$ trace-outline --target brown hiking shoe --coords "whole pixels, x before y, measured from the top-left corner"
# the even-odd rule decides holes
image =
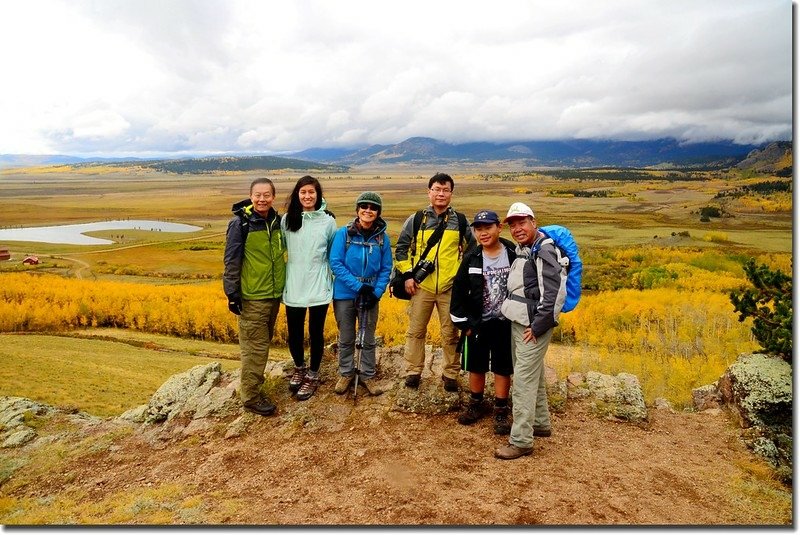
[[[376,380],[374,379],[360,379],[359,384],[372,396],[377,396],[383,393],[384,389],[379,385],[378,385]]]
[[[338,380],[334,388],[334,393],[341,395],[345,393],[349,388],[353,382],[354,376],[341,376]]]
[[[533,450],[533,446],[527,447],[521,447],[511,444],[507,444],[496,449],[494,454],[496,458],[507,460],[515,459],[527,455],[531,455]]]
[[[507,407],[495,407],[494,412],[494,433],[500,435],[509,435],[511,430],[511,423],[509,420],[509,408]]]
[[[471,425],[475,423],[484,416],[483,403],[474,399],[470,399],[469,403],[463,412],[457,418],[458,423],[462,425]]]
[[[300,389],[301,385],[306,374],[307,368],[305,367],[299,367],[295,366],[294,371],[289,381],[289,390],[294,393]]]

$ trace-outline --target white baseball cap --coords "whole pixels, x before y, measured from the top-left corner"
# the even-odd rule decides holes
[[[503,221],[505,224],[510,218],[519,217],[528,217],[535,218],[534,213],[530,207],[525,204],[521,202],[516,202],[511,205],[505,218]]]

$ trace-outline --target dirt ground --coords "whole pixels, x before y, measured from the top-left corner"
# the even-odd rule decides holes
[[[778,511],[753,482],[759,463],[738,439],[739,432],[722,413],[691,413],[651,410],[648,425],[613,422],[591,415],[588,404],[570,401],[562,413],[553,413],[553,436],[535,440],[534,455],[507,462],[493,458],[493,450],[505,440],[493,434],[491,417],[469,427],[457,424],[454,413],[428,417],[386,410],[385,400],[360,396],[357,401],[333,394],[330,378],[310,401],[298,402],[283,394],[278,398],[279,413],[273,417],[245,416],[246,428],[238,437],[225,438],[219,430],[162,440],[138,432],[117,441],[111,449],[79,458],[39,481],[13,491],[18,496],[47,497],[71,488],[96,501],[126,490],[174,484],[191,488],[202,496],[207,518],[222,524],[341,525],[727,525],[792,525],[790,494],[785,507]]]

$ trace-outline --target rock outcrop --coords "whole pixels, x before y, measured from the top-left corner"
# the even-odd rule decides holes
[[[19,397],[0,397],[0,448],[13,448],[22,446],[32,441],[38,437],[37,424],[40,419],[49,418],[59,413],[64,413],[71,420],[83,423],[99,423],[101,419],[82,412],[60,410],[54,407],[25,398]]]
[[[637,377],[628,373],[620,373],[615,376],[608,375],[593,371],[584,374],[575,372],[569,374],[564,382],[567,398],[572,399],[588,399],[593,409],[598,415],[609,418],[633,422],[641,422],[646,420],[648,415],[641,386]]]
[[[703,386],[693,391],[696,410],[704,410],[719,405],[727,409],[743,429],[743,439],[750,448],[776,468],[781,479],[791,481],[793,464],[792,413],[793,398],[792,387],[792,366],[780,357],[762,354],[742,354],[726,371],[715,384]]]
[[[361,390],[356,401],[350,392],[344,396],[334,394],[330,386],[338,377],[336,358],[324,359],[321,374],[323,385],[309,401],[300,403],[290,399],[285,383],[294,368],[291,360],[268,362],[264,390],[277,402],[279,418],[307,427],[317,427],[329,430],[340,429],[352,414],[352,407],[357,406],[365,419],[379,421],[382,414],[393,411],[432,415],[456,411],[468,400],[469,394],[465,372],[460,379],[462,387],[459,392],[446,392],[442,386],[442,350],[428,346],[426,350],[426,360],[419,389],[413,390],[404,387],[403,347],[379,348],[377,381],[386,389],[384,395],[371,397]],[[176,438],[199,434],[220,433],[227,437],[237,436],[245,432],[249,423],[261,417],[243,411],[238,398],[239,370],[224,372],[218,362],[211,362],[172,376],[153,394],[147,403],[129,410],[112,420],[113,424],[133,426],[154,444]],[[572,374],[561,381],[552,368],[546,368],[545,375],[551,409],[558,412],[569,399],[587,400],[598,415],[611,419],[637,422],[648,418],[639,381],[635,376],[623,373],[613,376],[598,373]],[[0,398],[0,429],[4,447],[13,447],[33,440],[36,434],[34,425],[26,425],[37,418],[59,410],[24,398]],[[488,374],[486,387],[487,397],[491,401],[493,390],[493,374]]]

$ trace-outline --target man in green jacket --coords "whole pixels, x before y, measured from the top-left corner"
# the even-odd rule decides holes
[[[277,406],[261,392],[271,341],[285,283],[286,268],[280,228],[280,218],[272,206],[275,196],[275,186],[269,178],[256,178],[250,186],[250,197],[233,205],[232,209],[234,216],[228,224],[224,257],[223,285],[230,311],[239,316],[239,336],[241,360],[241,376],[240,397],[245,410],[264,416],[269,416],[275,412]]]

